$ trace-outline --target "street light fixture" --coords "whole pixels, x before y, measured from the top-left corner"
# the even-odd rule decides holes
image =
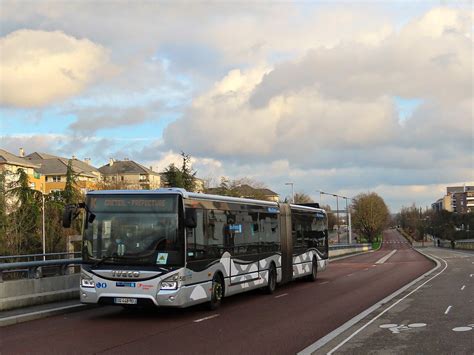
[[[294,203],[295,203],[294,198],[294,183],[292,182],[288,182],[284,184],[287,185],[291,185],[292,197],[292,198],[291,202]]]

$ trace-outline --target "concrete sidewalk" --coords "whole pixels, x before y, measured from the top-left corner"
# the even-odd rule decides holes
[[[474,354],[474,313],[472,312],[474,280],[474,253],[438,248],[423,248],[422,252],[438,259],[438,267],[429,275],[420,279],[401,294],[347,328],[323,345],[315,350],[314,354],[384,354],[401,353],[432,354],[439,353]]]

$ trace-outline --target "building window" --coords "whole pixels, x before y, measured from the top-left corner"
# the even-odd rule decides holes
[[[119,177],[121,178],[121,181],[124,181],[124,176]]]
[[[147,177],[146,175],[140,175],[140,181],[144,181],[148,178]]]
[[[55,182],[61,182],[61,176],[52,176],[52,181]]]

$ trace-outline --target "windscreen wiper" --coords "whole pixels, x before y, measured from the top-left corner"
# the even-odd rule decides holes
[[[94,268],[100,265],[106,261],[117,258],[119,258],[119,256],[117,255],[108,255],[110,256],[106,256],[98,260],[94,263],[92,264],[92,268]]]

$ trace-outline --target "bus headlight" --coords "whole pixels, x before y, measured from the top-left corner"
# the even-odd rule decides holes
[[[163,290],[175,290],[177,289],[179,285],[178,280],[179,282],[179,277],[176,273],[176,275],[170,277],[162,281],[161,284],[160,289]]]
[[[84,274],[81,274],[81,287],[88,288],[95,288],[95,283],[92,278]]]

